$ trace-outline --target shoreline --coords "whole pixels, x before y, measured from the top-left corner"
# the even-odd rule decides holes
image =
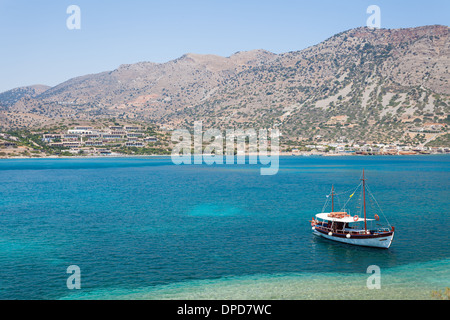
[[[388,300],[415,300],[420,299],[431,300],[436,299],[433,295],[433,291],[444,290],[448,283],[448,258],[410,263],[387,268],[383,272],[382,288],[378,290],[371,290],[367,288],[367,273],[325,272],[293,272],[243,275],[230,275],[214,278],[182,280],[164,284],[132,288],[110,287],[105,287],[89,291],[73,293],[58,297],[62,300],[104,299],[109,300],[193,300],[277,300],[281,299],[286,300],[371,300],[375,299]],[[434,271],[433,277],[418,280],[413,277],[418,273],[424,273],[430,270]]]
[[[28,157],[24,156],[16,157],[0,157],[0,160],[13,160],[36,159],[103,159],[126,158],[159,158],[170,158],[172,155],[160,155],[156,154],[142,155],[136,155],[119,154],[115,155],[105,155],[73,156],[48,156]],[[332,153],[334,154],[326,153],[295,154],[289,153],[281,153],[277,155],[280,157],[339,157],[356,156],[360,157],[383,156],[429,156],[450,155],[450,153],[437,153],[423,154],[419,153],[413,154],[348,154]],[[244,157],[255,156],[255,154],[245,154]],[[200,154],[203,156],[215,156],[212,154]],[[270,157],[276,156],[269,153],[267,156]],[[191,157],[196,155],[197,154],[192,154]],[[237,155],[233,155],[233,157],[237,157]],[[256,156],[260,156],[258,153]]]

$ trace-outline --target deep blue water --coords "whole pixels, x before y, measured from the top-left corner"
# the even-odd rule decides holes
[[[129,290],[203,279],[218,279],[222,277],[300,273],[305,274],[339,273],[343,274],[364,273],[368,265],[376,264],[383,270],[450,259],[449,234],[450,156],[290,157],[281,158],[278,175],[262,176],[257,165],[173,165],[169,158],[49,159],[0,160],[0,299],[58,299],[76,294],[111,288]],[[312,235],[309,219],[321,210],[333,183],[338,193],[357,186],[363,167],[370,187],[389,221],[397,230],[390,250],[357,247],[330,242]],[[78,265],[81,270],[81,290],[69,290],[66,286],[68,265]],[[340,203],[345,202],[349,196],[344,196]]]

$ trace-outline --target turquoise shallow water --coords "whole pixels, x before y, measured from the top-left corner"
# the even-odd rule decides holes
[[[440,290],[450,286],[449,211],[450,156],[385,156],[379,157],[289,157],[280,159],[280,171],[275,176],[261,176],[258,165],[224,165],[220,166],[194,165],[174,166],[169,158],[64,159],[0,160],[0,299],[205,299],[210,298],[233,299],[425,299],[431,297],[431,290]],[[356,247],[330,242],[312,235],[308,219],[321,210],[332,182],[338,192],[351,189],[358,184],[362,167],[366,170],[369,185],[390,223],[396,227],[395,239],[389,250]],[[74,264],[81,268],[81,290],[70,290],[66,288],[67,267]],[[366,286],[368,265],[378,265],[381,269],[381,290],[369,290]],[[337,200],[339,204],[346,202],[348,195]]]

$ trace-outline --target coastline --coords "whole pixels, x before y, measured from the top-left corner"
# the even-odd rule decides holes
[[[97,155],[75,156],[58,156],[54,155],[44,156],[29,156],[7,157],[0,157],[0,160],[8,160],[15,159],[19,160],[28,159],[103,159],[126,158],[170,158],[172,155],[161,155],[157,154],[139,155],[116,154],[114,155]],[[373,156],[428,156],[450,155],[450,153],[429,153],[425,154],[421,153],[409,154],[366,154],[344,153],[304,153],[300,154],[284,153],[279,153],[278,156],[282,157],[339,157],[356,156],[360,157]],[[259,154],[251,154],[247,153],[244,157],[253,156],[259,156]],[[214,154],[202,154],[202,156],[214,156]],[[276,156],[269,153],[267,156],[271,157]],[[195,156],[198,154],[193,154],[190,156]]]

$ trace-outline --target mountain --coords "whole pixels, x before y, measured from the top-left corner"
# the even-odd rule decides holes
[[[51,88],[50,86],[42,85],[33,85],[31,86],[21,87],[17,88],[1,93],[0,94],[0,108],[10,107],[23,98],[33,98],[47,90]]]
[[[73,78],[54,87],[26,94],[27,90],[14,89],[0,94],[0,119],[3,127],[41,126],[64,119],[85,120],[108,118],[123,118],[175,127],[191,126],[194,121],[202,120],[204,127],[231,128],[279,127],[285,137],[308,139],[318,136],[328,139],[340,138],[391,141],[404,138],[408,128],[420,126],[427,122],[447,122],[450,109],[450,50],[449,27],[436,25],[402,29],[370,29],[363,27],[341,32],[314,46],[299,51],[277,54],[262,50],[235,53],[229,57],[189,53],[166,63],[144,62],[120,66],[116,70]]]

